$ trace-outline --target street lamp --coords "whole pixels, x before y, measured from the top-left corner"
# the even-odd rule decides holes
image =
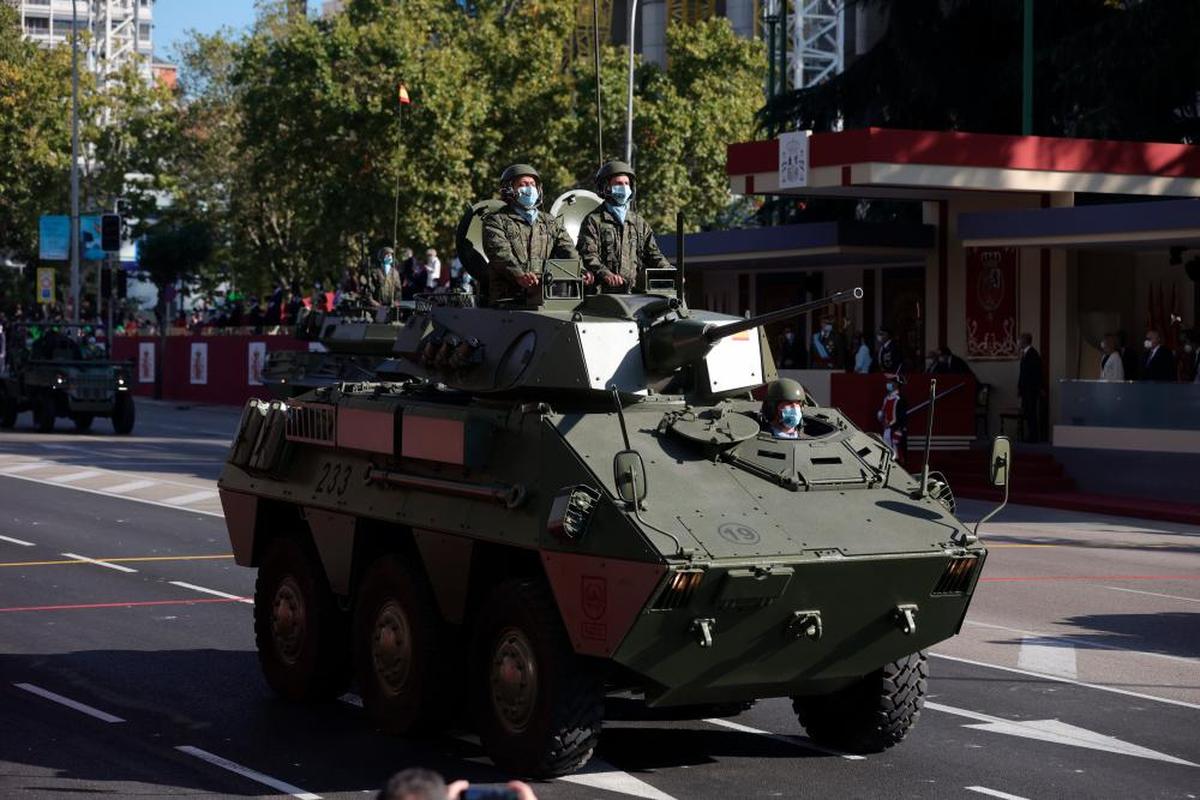
[[[628,46],[629,50],[628,71],[627,121],[625,147],[625,162],[632,165],[633,109],[634,77],[634,41],[636,17],[638,5],[638,0],[631,0],[631,8],[628,29]]]

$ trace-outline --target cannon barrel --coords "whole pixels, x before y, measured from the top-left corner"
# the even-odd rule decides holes
[[[719,340],[747,330],[786,319],[823,307],[832,303],[861,299],[865,295],[861,287],[835,292],[825,297],[801,304],[747,318],[747,319],[726,325],[709,327],[704,334],[709,343],[715,343]]]

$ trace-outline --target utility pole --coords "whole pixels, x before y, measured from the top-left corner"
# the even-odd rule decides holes
[[[70,176],[70,194],[71,210],[70,233],[70,288],[72,308],[71,322],[76,323],[80,322],[80,279],[79,254],[80,234],[79,198],[79,157],[78,64],[78,21],[76,4],[77,0],[72,0],[72,154]]]
[[[629,52],[628,67],[627,128],[626,126],[625,157],[626,163],[632,165],[633,158],[632,154],[633,148],[633,105],[634,83],[634,55],[636,15],[638,6],[638,0],[630,0],[630,16],[628,28],[628,39],[627,44]]]

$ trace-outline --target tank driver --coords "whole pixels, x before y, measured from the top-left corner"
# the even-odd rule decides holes
[[[762,422],[775,439],[798,439],[804,434],[804,424],[803,409],[806,399],[805,389],[798,381],[782,378],[771,382],[768,386],[761,412]]]
[[[528,164],[514,164],[505,169],[500,178],[500,197],[507,205],[485,216],[483,227],[483,246],[489,265],[489,302],[493,304],[524,298],[528,291],[539,285],[542,262],[549,258],[577,259],[578,255],[570,237],[561,221],[539,210],[544,196],[539,172]]]
[[[651,226],[629,206],[635,192],[635,172],[623,161],[609,161],[598,170],[595,177],[596,190],[605,202],[583,220],[579,235],[579,251],[586,269],[593,274],[606,292],[645,292],[645,270],[649,268],[672,268],[660,251]]]

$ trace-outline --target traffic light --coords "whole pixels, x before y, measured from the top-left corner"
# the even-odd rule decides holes
[[[101,249],[106,252],[113,253],[119,253],[121,246],[121,237],[122,217],[117,214],[103,214],[101,218]]]

